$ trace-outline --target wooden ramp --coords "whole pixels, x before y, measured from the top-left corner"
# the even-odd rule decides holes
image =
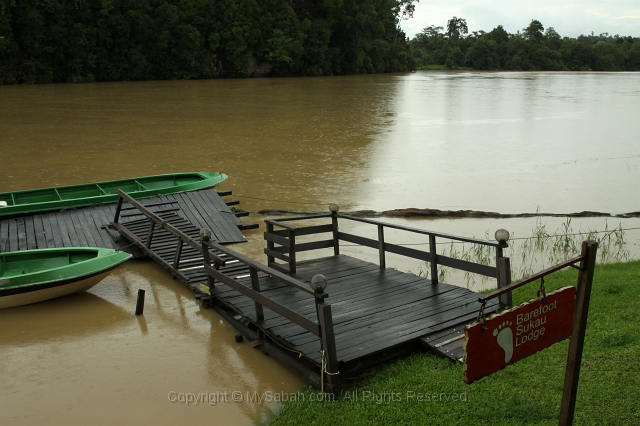
[[[297,262],[297,273],[292,277],[308,282],[313,275],[322,273],[328,280],[326,291],[331,302],[338,361],[342,363],[341,371],[359,370],[363,366],[415,349],[415,345],[425,345],[442,354],[456,360],[462,357],[462,344],[465,325],[475,321],[478,315],[478,294],[464,288],[442,283],[434,284],[422,277],[388,268],[380,269],[378,265],[343,255]],[[264,321],[258,321],[255,316],[253,300],[226,286],[217,284],[213,294],[219,300],[244,318],[264,330],[293,351],[300,352],[316,363],[321,362],[320,342],[315,335],[267,309],[264,312]],[[314,300],[305,293],[296,290],[268,276],[260,276],[261,294],[303,315],[312,321],[316,321],[316,310]],[[494,300],[484,308],[488,315],[498,309],[498,301]],[[251,287],[250,278],[237,279],[247,287]]]
[[[121,247],[115,240],[119,235],[108,227],[115,215],[116,203],[41,214],[29,215],[0,220],[0,252],[18,251],[30,249],[85,246],[115,248]],[[159,213],[167,213],[172,212],[200,228],[209,228],[216,239],[222,243],[243,242],[247,240],[242,233],[243,225],[214,189],[159,196],[142,200],[143,204],[149,206]],[[122,223],[135,222],[141,218],[140,213],[132,209],[122,211]],[[237,204],[233,201],[228,204]]]
[[[155,228],[150,244],[147,244],[151,223],[151,219],[146,216],[138,220],[110,224],[124,237],[146,253],[151,258],[171,272],[174,277],[191,286],[193,290],[199,289],[200,283],[208,281],[204,270],[204,259],[201,251],[196,246],[182,243],[179,248],[179,241],[175,234],[165,227],[159,227]],[[173,212],[160,212],[157,217],[181,232],[195,243],[199,240],[200,228],[181,216]],[[224,258],[226,265],[220,270],[232,278],[248,274],[248,267],[237,260]],[[223,258],[228,256],[218,251],[212,251],[212,253]]]

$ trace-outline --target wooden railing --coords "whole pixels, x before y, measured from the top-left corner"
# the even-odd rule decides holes
[[[119,198],[113,223],[117,225],[125,201],[151,220],[145,241],[136,241],[140,247],[175,273],[179,274],[178,267],[183,245],[188,244],[202,253],[210,294],[215,297],[216,281],[224,284],[253,300],[257,325],[264,321],[264,307],[287,319],[320,338],[326,364],[324,371],[320,371],[320,380],[323,387],[330,392],[340,392],[340,381],[331,306],[326,300],[329,294],[324,291],[316,293],[305,283],[280,271],[259,263],[208,238],[207,233],[201,232],[201,241],[197,242],[148,209],[123,191],[118,190]],[[266,296],[261,293],[259,271],[287,285],[313,296],[315,300],[317,323]],[[165,263],[151,248],[154,232],[159,229],[164,229],[177,237],[177,247],[173,264]],[[249,269],[251,288],[220,271],[227,261],[220,256],[234,259],[246,265]],[[264,334],[259,333],[262,339]]]
[[[264,238],[267,242],[267,248],[263,251],[267,256],[267,263],[270,267],[289,274],[296,274],[296,253],[312,250],[331,248],[336,256],[340,253],[340,240],[379,250],[379,265],[382,270],[386,267],[386,253],[392,253],[430,263],[431,284],[438,284],[438,266],[440,265],[496,279],[498,290],[506,287],[511,283],[509,258],[503,256],[503,249],[509,246],[506,242],[497,242],[459,236],[398,225],[332,212],[331,213],[274,220],[265,220],[266,226]],[[492,266],[451,257],[436,253],[439,239],[464,242],[489,246],[495,248],[496,264]],[[412,248],[397,244],[392,244],[385,241],[385,229],[395,229],[428,236],[429,251]],[[377,239],[364,237],[341,231],[338,223],[342,220],[352,221],[369,224],[377,227]],[[332,233],[330,238],[317,241],[301,243],[296,242],[296,237],[308,235]],[[323,218],[332,219],[330,224],[308,226],[293,226],[292,222]],[[506,292],[500,295],[501,306],[511,306],[511,292]],[[278,263],[276,259],[286,262]]]

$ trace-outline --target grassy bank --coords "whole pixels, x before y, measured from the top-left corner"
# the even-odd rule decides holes
[[[346,388],[342,395],[334,402],[312,402],[317,392],[309,388],[304,394],[304,400],[286,402],[281,411],[269,424],[273,425],[412,424],[472,425],[557,424],[569,341],[565,341],[469,385],[464,384],[461,364],[427,354],[417,354],[382,367]],[[600,265],[596,267],[574,424],[579,425],[640,425],[640,262]],[[572,269],[553,274],[544,280],[548,291],[576,283],[577,271]],[[538,284],[532,283],[514,292],[514,303],[520,303],[535,296]],[[418,393],[423,393],[423,401],[418,401]]]

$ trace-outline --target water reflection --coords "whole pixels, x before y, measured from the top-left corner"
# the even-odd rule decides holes
[[[639,210],[634,195],[640,192],[640,153],[637,146],[640,73],[458,73],[420,72],[409,75],[382,75],[318,78],[108,83],[74,85],[0,86],[3,112],[0,116],[0,191],[194,170],[222,171],[231,176],[220,189],[232,189],[244,209],[325,210],[330,201],[340,203],[342,211],[354,209],[390,210],[400,208],[476,209],[505,213],[542,211],[561,212],[596,210],[615,213]],[[223,404],[194,407],[168,402],[167,392],[264,391],[293,391],[303,387],[303,381],[257,349],[234,342],[235,331],[210,310],[200,309],[189,290],[151,262],[129,262],[87,294],[0,312],[0,418],[15,422],[81,424],[94,422],[171,424],[215,420],[227,424],[246,424],[269,413],[278,406]],[[517,236],[530,236],[533,219],[485,220],[390,220],[419,228],[477,237],[503,226]],[[251,242],[234,248],[264,262],[262,231],[246,231]],[[133,317],[138,288],[146,289],[145,317]],[[344,246],[344,252],[377,261],[377,252]],[[419,265],[390,257],[387,265],[416,272]],[[588,219],[581,228],[604,229],[603,219]],[[637,234],[630,234],[630,244],[640,247]],[[623,226],[640,226],[637,219],[627,219]],[[398,243],[423,243],[403,236]],[[248,222],[262,222],[263,216],[253,214]]]

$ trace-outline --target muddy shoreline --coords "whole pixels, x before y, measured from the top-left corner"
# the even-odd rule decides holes
[[[479,211],[471,210],[448,210],[408,208],[382,211],[366,210],[347,211],[343,213],[356,217],[371,218],[381,217],[398,218],[518,218],[541,217],[600,217],[623,218],[631,218],[640,217],[640,211],[618,214],[614,214],[602,212],[586,211],[570,213],[526,213],[504,214],[496,212]],[[271,216],[298,215],[314,215],[326,213],[326,211],[303,211],[289,210],[265,209],[254,213]]]

